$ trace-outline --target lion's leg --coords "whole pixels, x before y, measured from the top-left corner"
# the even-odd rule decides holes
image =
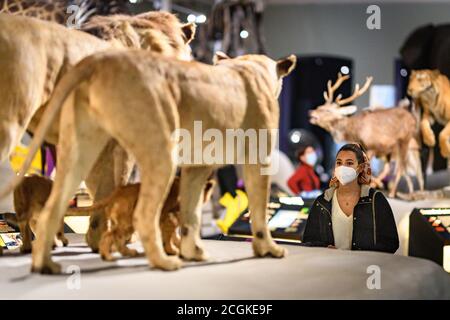
[[[109,216],[111,223],[111,237],[113,238],[113,242],[115,246],[122,256],[137,256],[138,252],[134,249],[130,249],[127,247],[127,243],[131,236],[134,231],[133,224],[133,207],[127,200],[123,199],[119,199],[114,202],[110,208]]]
[[[125,257],[125,256],[134,257],[138,255],[138,251],[134,249],[131,249],[127,247],[127,243],[132,233],[127,231],[127,232],[120,234],[116,234],[115,237],[116,246],[121,255]]]
[[[94,166],[90,172],[86,180],[86,185],[93,194],[94,202],[97,202],[109,196],[115,189],[113,151],[117,145],[116,140],[111,139],[101,153]],[[107,228],[107,220],[103,209],[91,212],[90,218],[89,229],[86,235],[86,240],[89,246],[94,252],[98,252],[99,248],[99,242],[103,234]]]
[[[50,253],[53,241],[64,215],[68,203],[82,180],[85,179],[101,151],[107,143],[109,136],[99,127],[97,123],[88,116],[86,109],[79,105],[76,107],[69,105],[70,108],[64,108],[62,114],[60,125],[60,142],[58,146],[59,158],[56,177],[50,196],[41,214],[37,224],[36,239],[33,248],[32,271],[44,273],[60,273],[60,267],[51,260]]]
[[[206,260],[208,257],[201,243],[200,235],[202,206],[203,204],[203,192],[205,184],[213,169],[210,167],[186,167],[182,169],[180,187],[180,216],[181,236],[180,253],[183,258],[189,260],[194,260],[199,261]]]
[[[2,119],[0,119],[0,164],[7,160],[9,156],[12,152],[15,147],[18,143],[23,134],[25,129],[17,123],[13,122]]]
[[[118,89],[114,90],[117,84],[131,79],[124,73],[120,74],[112,81],[108,73],[100,75],[93,80],[90,87],[96,94],[96,98],[99,102],[109,100],[108,108],[101,108],[94,99],[91,103],[99,118],[106,118],[103,122],[106,131],[119,142],[119,144],[134,156],[138,164],[141,174],[141,189],[134,215],[134,223],[148,259],[154,267],[166,270],[173,270],[181,267],[180,258],[167,256],[163,250],[159,222],[161,210],[175,174],[175,165],[172,160],[172,152],[175,145],[172,134],[178,126],[179,117],[177,111],[175,102],[170,93],[158,93],[154,91],[150,92],[147,86],[133,86],[124,94]],[[129,97],[135,95],[140,97],[130,100]],[[110,90],[104,91],[105,82]],[[142,134],[146,135],[142,140]]]
[[[160,227],[160,216],[163,205],[166,198],[175,175],[175,166],[171,164],[167,164],[167,160],[163,161],[151,161],[148,156],[140,159],[136,156],[141,172],[141,186],[139,198],[134,214],[135,220],[135,228],[138,232],[148,258],[153,267],[169,270],[179,269],[182,264],[181,260],[177,257],[171,256],[167,256],[163,249],[161,232]],[[163,153],[160,159],[170,159],[170,152]],[[156,180],[154,172],[158,172],[158,177]]]
[[[126,185],[129,181],[135,162],[134,158],[123,148],[118,144],[116,144],[113,151],[114,167],[114,175],[115,185],[118,186]]]
[[[20,232],[22,237],[22,241],[23,243],[20,249],[20,252],[25,254],[26,253],[31,253],[32,249],[32,232],[29,223],[29,221],[25,220],[20,220],[22,221],[18,221],[18,224]]]
[[[421,131],[423,138],[425,144],[430,147],[434,147],[435,143],[435,137],[432,128],[431,129],[430,117],[427,111],[425,109],[420,125]]]
[[[449,142],[450,134],[450,123],[447,123],[447,124],[441,132],[440,132],[439,136],[439,140],[441,155],[445,158],[449,158],[450,156],[450,140]]]
[[[178,247],[175,243],[176,241],[175,239],[177,235],[176,228],[177,230],[177,225],[173,219],[176,219],[171,215],[175,215],[171,212],[167,212],[169,213],[164,213],[167,217],[162,217],[161,222],[161,227],[163,243],[164,248],[165,252],[169,255],[178,255],[179,253]]]
[[[173,244],[176,248],[180,248],[181,242],[181,238],[178,231],[178,229],[177,227],[174,233],[173,232],[172,238],[171,240]]]
[[[111,194],[117,186],[125,185],[128,181],[135,163],[133,158],[118,144],[116,140],[111,139],[100,155],[89,175],[86,181],[88,187],[94,195],[94,202],[101,200]],[[94,252],[98,251],[99,240],[106,229],[106,221],[104,209],[91,212],[89,229],[86,236],[86,240],[89,246]]]
[[[269,196],[269,186],[270,176],[261,174],[262,165],[254,164],[246,164],[244,167],[244,177],[245,185],[249,200],[249,209],[251,213],[251,227],[253,238],[253,242],[252,242],[254,254],[257,256],[263,256],[270,255],[276,257],[282,257],[286,254],[286,250],[282,247],[276,244],[272,238],[271,234],[267,225],[267,204]]]
[[[67,238],[65,237],[64,230],[64,218],[60,225],[60,227],[58,231],[56,236],[59,241],[61,241],[64,247],[68,246],[69,242]]]
[[[113,261],[115,260],[113,256],[112,257],[114,239],[113,232],[108,230],[109,231],[105,231],[101,237],[101,239],[99,242],[99,252],[101,256],[102,259],[106,261]]]

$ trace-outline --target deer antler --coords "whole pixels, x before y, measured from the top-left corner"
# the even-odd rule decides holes
[[[338,89],[345,80],[349,79],[349,77],[348,75],[342,76],[342,74],[340,73],[338,73],[338,78],[333,86],[331,81],[330,79],[327,83],[327,88],[328,94],[325,90],[323,93],[324,98],[326,102],[326,103],[331,104],[333,101],[333,96],[334,92]]]
[[[354,100],[364,94],[367,90],[371,84],[373,77],[367,77],[364,85],[360,90],[359,85],[360,84],[356,84],[354,92],[350,97],[343,99],[340,98],[342,97],[338,97],[336,100],[336,104],[338,104],[340,106],[344,105]]]

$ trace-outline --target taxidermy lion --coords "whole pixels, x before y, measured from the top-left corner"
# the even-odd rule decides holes
[[[411,73],[408,88],[408,94],[422,107],[423,113],[420,126],[425,144],[430,147],[434,147],[435,143],[435,137],[431,127],[433,119],[445,127],[439,134],[439,143],[442,156],[446,158],[450,158],[450,82],[448,78],[437,70],[413,70]]]
[[[140,184],[129,184],[129,185],[118,187],[111,196],[104,200],[93,206],[101,206],[105,207],[106,217],[110,223],[108,230],[103,233],[100,243],[99,249],[102,259],[109,261],[113,261],[112,251],[114,246],[120,252],[122,256],[137,256],[137,251],[133,249],[129,249],[126,245],[135,230],[133,226],[133,215],[138,199],[140,188]],[[179,190],[180,180],[177,176],[173,182],[168,195],[161,212],[160,223],[163,245],[165,252],[170,255],[177,255],[179,251],[180,238],[177,230],[179,223]],[[214,184],[214,180],[209,180],[207,183],[203,192],[203,204],[209,200]],[[90,208],[82,208],[88,210]]]
[[[81,59],[93,53],[110,49],[121,43],[121,47],[130,45],[155,51],[174,58],[189,59],[191,51],[188,44],[192,40],[195,30],[195,24],[182,25],[174,15],[167,13],[153,12],[134,17],[116,16],[94,19],[85,27],[110,40],[119,39],[113,43],[101,40],[84,32],[68,29],[60,25],[32,18],[0,14],[0,99],[2,103],[0,107],[0,162],[5,161],[19,142],[27,128],[33,133],[40,121],[57,81]],[[112,139],[105,148],[86,181],[88,186],[95,199],[100,199],[110,194],[118,183],[122,185],[132,167],[124,153]],[[98,228],[88,233],[87,239],[94,252],[98,246],[99,235],[104,227],[104,221],[100,213],[90,218]],[[45,137],[46,142],[53,144],[57,143],[59,133],[58,116],[53,122]],[[115,155],[114,164],[111,155]]]
[[[132,223],[134,209],[139,195],[140,184],[131,184],[118,187],[110,196],[89,207],[72,208],[68,209],[67,215],[78,215],[95,210],[106,208],[106,218],[111,221],[110,229],[104,232],[100,244],[100,253],[105,260],[112,260],[111,251],[114,244],[122,255],[136,256],[136,252],[127,248],[126,244],[134,231]],[[40,212],[44,206],[50,194],[53,182],[46,177],[35,175],[25,177],[18,187],[14,191],[14,206],[16,214],[5,214],[6,221],[18,225],[23,241],[20,251],[24,253],[30,253],[32,249],[31,241]],[[171,255],[177,255],[180,240],[177,231],[179,217],[179,177],[175,177],[161,213],[160,224],[165,252]],[[62,220],[56,238],[66,247],[69,242],[64,233],[64,220]],[[208,201],[215,183],[211,178],[205,186],[204,195],[204,204]]]
[[[32,248],[31,244],[32,234],[36,229],[36,225],[40,212],[44,206],[50,194],[52,186],[52,181],[45,177],[35,175],[31,175],[24,178],[20,185],[14,190],[14,207],[16,215],[8,214],[4,215],[7,221],[18,225],[22,237],[23,243],[20,249],[21,253],[30,253]],[[65,247],[69,244],[68,240],[64,235],[64,223],[62,218],[56,235],[56,239],[60,240]]]
[[[174,134],[178,128],[193,132],[194,121],[201,121],[205,129],[214,128],[224,135],[227,129],[269,131],[278,129],[279,109],[277,98],[281,89],[282,78],[291,72],[296,62],[295,56],[276,61],[262,55],[247,55],[231,59],[222,54],[216,55],[215,66],[194,62],[178,61],[140,50],[127,50],[95,54],[85,59],[61,79],[30,146],[30,151],[21,171],[9,185],[10,191],[18,183],[40,145],[53,119],[63,107],[60,120],[59,161],[54,187],[38,224],[37,237],[33,249],[32,271],[44,273],[60,273],[60,266],[51,260],[51,239],[58,229],[56,223],[64,213],[66,203],[81,181],[89,172],[106,143],[113,137],[130,153],[134,156],[141,173],[141,188],[135,212],[135,225],[150,263],[154,267],[166,270],[176,270],[183,264],[177,256],[167,256],[163,249],[159,224],[160,212],[174,177],[178,160],[175,155],[180,143]],[[274,145],[273,136],[266,134],[265,139],[249,142],[241,141],[239,145],[233,144],[227,152],[236,155],[223,163],[189,162],[181,163],[180,202],[180,219],[181,233],[180,254],[184,259],[200,261],[208,258],[200,239],[201,194],[208,177],[214,169],[226,163],[237,163],[236,150],[244,151],[246,157],[252,151],[264,149],[269,153]],[[269,193],[269,176],[261,173],[270,165],[267,155],[252,164],[247,161],[244,166],[244,176],[252,217],[253,249],[256,256],[285,256],[285,249],[274,242],[266,222],[266,210]],[[63,104],[74,88],[76,100],[74,104]]]

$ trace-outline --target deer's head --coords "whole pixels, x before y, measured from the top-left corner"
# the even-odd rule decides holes
[[[331,131],[336,122],[356,112],[357,111],[357,107],[353,105],[347,106],[346,105],[364,94],[370,86],[373,79],[372,77],[367,77],[365,84],[361,89],[357,83],[353,93],[350,97],[342,98],[342,95],[338,95],[334,100],[334,92],[341,86],[343,82],[350,78],[348,75],[343,76],[340,72],[337,80],[333,85],[331,79],[327,83],[327,91],[324,91],[323,95],[326,102],[310,112],[310,122],[315,125],[317,125],[328,131]]]

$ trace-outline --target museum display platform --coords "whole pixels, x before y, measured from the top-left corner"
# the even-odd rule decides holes
[[[181,270],[174,272],[165,272],[149,268],[144,257],[129,259],[120,259],[115,262],[103,262],[98,254],[92,254],[80,235],[68,234],[72,244],[65,248],[57,248],[52,255],[69,274],[54,276],[46,276],[29,274],[31,255],[21,255],[16,251],[9,251],[0,260],[0,298],[9,300],[20,299],[421,299],[450,299],[450,276],[437,264],[428,260],[374,252],[357,252],[334,250],[322,248],[309,248],[296,245],[283,245],[290,251],[285,259],[261,258],[253,258],[250,242],[244,242],[205,240],[206,247],[211,256],[211,261],[202,263],[186,263]],[[367,283],[374,267],[379,267],[381,279],[381,289],[369,289]],[[134,246],[141,250],[139,243]]]

